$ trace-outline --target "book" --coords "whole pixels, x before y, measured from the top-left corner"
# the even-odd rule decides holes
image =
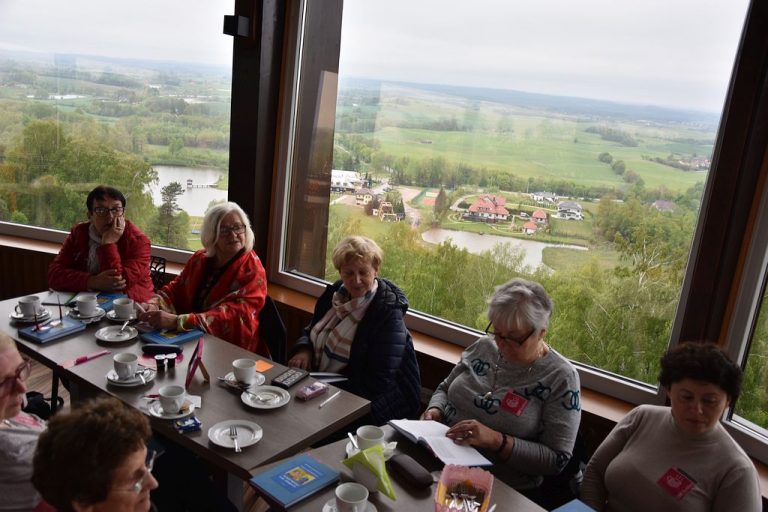
[[[459,445],[445,435],[449,428],[447,425],[431,420],[426,421],[418,420],[390,420],[389,424],[399,432],[414,443],[421,444],[429,448],[435,456],[445,464],[453,464],[467,466],[488,466],[493,464],[473,447],[465,445]]]
[[[283,508],[287,508],[325,488],[339,480],[339,472],[318,461],[307,454],[302,454],[287,460],[272,469],[256,475],[250,479],[250,484],[266,498],[278,504]]]
[[[105,311],[108,312],[113,309],[113,300],[120,298],[125,298],[129,297],[125,294],[119,293],[114,293],[100,292],[97,296],[97,305]]]
[[[575,499],[553,510],[552,512],[594,512],[594,510],[590,507],[578,499]]]
[[[36,329],[36,325],[32,325],[25,327],[19,329],[19,336],[34,342],[43,344],[66,336],[84,330],[87,326],[82,322],[65,316],[61,320],[61,324],[52,327],[48,322],[42,322],[38,325],[42,325],[42,330]]]
[[[187,331],[169,331],[162,329],[158,329],[148,332],[143,333],[139,336],[145,341],[151,343],[169,344],[180,345],[190,341],[197,340],[205,335],[200,329],[194,329]]]

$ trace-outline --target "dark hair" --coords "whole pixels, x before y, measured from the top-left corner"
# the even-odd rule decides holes
[[[102,200],[106,197],[116,200],[119,200],[124,208],[126,204],[126,200],[123,194],[118,190],[112,187],[104,185],[99,185],[88,194],[86,201],[87,208],[90,213],[92,210],[94,201],[98,199]]]
[[[130,455],[143,447],[151,435],[149,421],[142,413],[113,398],[95,400],[75,409],[70,414],[58,414],[51,419],[46,430],[40,435],[33,461],[32,483],[46,501],[60,511],[73,512],[72,502],[90,505],[104,501],[111,490],[115,470],[123,464]]]
[[[722,389],[727,395],[731,404],[735,403],[741,391],[742,373],[740,368],[729,359],[727,355],[712,343],[704,342],[685,342],[667,352],[661,359],[661,369],[659,377],[660,384],[669,390],[672,384],[685,379],[691,379],[707,382],[715,385]]]

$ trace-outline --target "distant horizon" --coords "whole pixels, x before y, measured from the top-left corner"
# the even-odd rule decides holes
[[[445,88],[468,89],[479,91],[494,91],[526,95],[543,98],[555,98],[580,100],[636,108],[652,108],[671,112],[701,114],[714,117],[706,122],[718,122],[722,112],[691,108],[683,106],[673,107],[657,104],[632,102],[628,100],[622,101],[604,98],[545,93],[519,89],[490,87],[466,84],[456,84],[420,81],[413,80],[409,81],[361,76],[342,76],[339,81],[339,91],[349,87],[349,82],[361,81],[368,82],[376,82],[408,86],[424,86],[432,88]],[[0,55],[34,55],[44,57],[69,56],[108,63],[132,64],[154,70],[161,65],[171,65],[196,69],[215,70],[222,73],[231,78],[231,66],[172,59],[135,58],[83,53],[58,52],[9,49],[0,44]],[[49,65],[55,65],[52,60]]]

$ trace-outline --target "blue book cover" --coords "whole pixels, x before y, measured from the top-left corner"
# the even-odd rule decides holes
[[[588,506],[578,499],[575,499],[553,510],[553,512],[595,512],[592,508]]]
[[[187,331],[169,331],[160,329],[140,334],[142,339],[147,342],[154,343],[180,345],[188,342],[197,340],[205,334],[200,329],[194,329]]]
[[[127,298],[127,294],[115,293],[100,292],[97,296],[97,305],[105,311],[108,312],[113,309],[113,301],[118,298]]]
[[[83,330],[87,327],[84,323],[66,316],[61,319],[61,323],[53,327],[48,323],[41,325],[41,329],[36,329],[37,326],[32,325],[18,329],[21,337],[37,343],[46,343]]]
[[[286,508],[310,496],[339,480],[339,473],[333,469],[306,454],[303,454],[292,458],[267,471],[252,477],[249,482],[267,498]]]

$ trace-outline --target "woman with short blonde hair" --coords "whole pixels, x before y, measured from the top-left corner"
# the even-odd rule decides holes
[[[377,276],[384,256],[381,248],[371,239],[360,236],[351,236],[342,240],[333,250],[332,260],[342,279],[328,286],[316,304],[312,321],[294,347],[289,365],[318,371],[340,373],[347,377],[348,381],[338,385],[371,401],[371,415],[362,421],[379,425],[393,419],[400,419],[412,416],[416,413],[420,404],[420,377],[412,340],[403,319],[408,307],[406,296],[395,284]]]

